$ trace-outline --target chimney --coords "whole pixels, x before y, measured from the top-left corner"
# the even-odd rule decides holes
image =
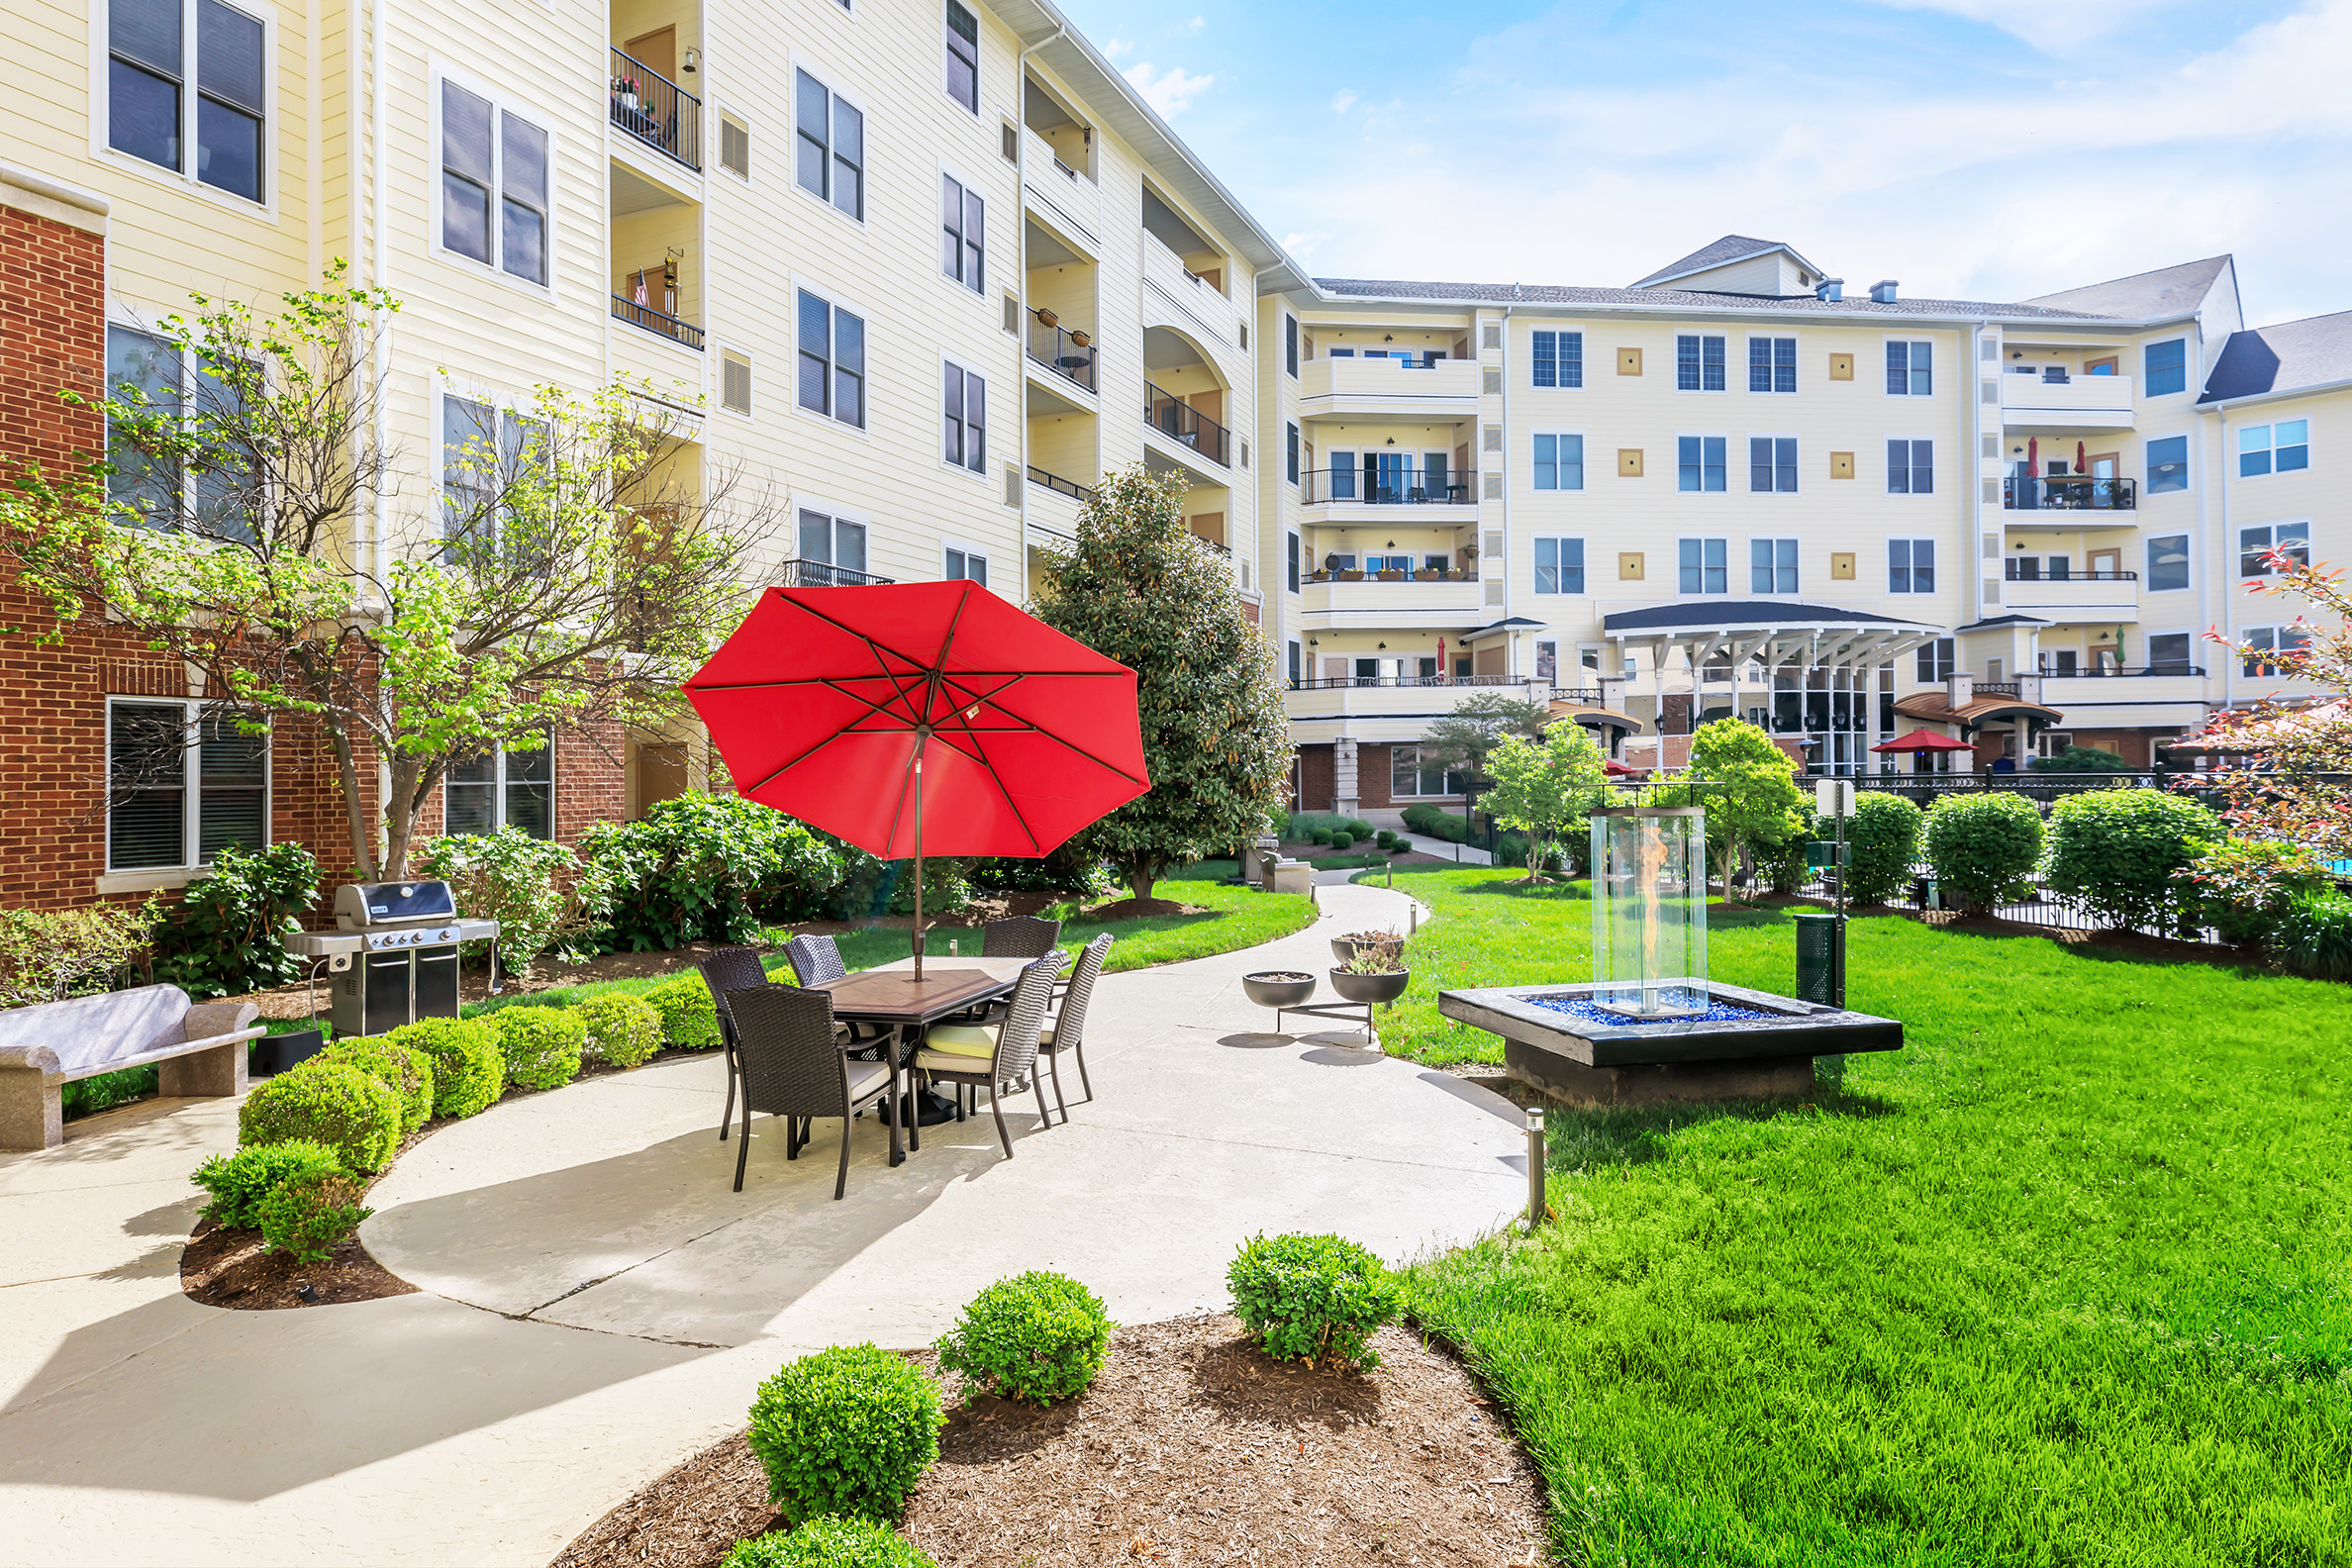
[[[1886,279],[1873,284],[1870,289],[1870,297],[1874,303],[1891,304],[1898,302],[1898,280]]]
[[[1843,297],[1843,278],[1824,278],[1815,288],[1816,297],[1823,302],[1841,302]]]

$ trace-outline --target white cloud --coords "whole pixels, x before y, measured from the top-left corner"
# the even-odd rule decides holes
[[[1174,32],[1196,34],[1203,30],[1206,24],[1204,16],[1197,14],[1187,21],[1178,25]]]
[[[1359,95],[1352,89],[1343,89],[1333,94],[1330,101],[1332,110],[1343,115],[1358,99]]]
[[[1303,260],[1311,254],[1320,243],[1328,237],[1319,232],[1294,232],[1284,236],[1281,242],[1282,247],[1294,256]]]
[[[1934,11],[1989,25],[2051,52],[2065,52],[2110,33],[2145,14],[2179,2],[2176,0],[1874,0],[1893,9]]]
[[[1126,40],[1109,39],[1102,46],[1102,51],[1106,58],[1116,60],[1132,49],[1133,45]]]
[[[1188,107],[1193,99],[1211,87],[1217,79],[1214,74],[1190,74],[1177,65],[1161,71],[1150,61],[1141,61],[1124,72],[1125,76],[1163,119],[1172,119]]]

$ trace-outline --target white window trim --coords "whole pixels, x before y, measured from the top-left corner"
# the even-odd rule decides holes
[[[1802,598],[1805,572],[1803,562],[1805,550],[1803,536],[1775,535],[1749,535],[1747,539],[1749,557],[1747,564],[1750,575],[1750,594],[1766,598]],[[1798,586],[1785,592],[1777,589],[1755,590],[1752,585],[1753,575],[1753,544],[1760,540],[1768,541],[1776,545],[1780,542],[1794,542],[1797,546],[1797,562]]]
[[[1580,495],[1586,493],[1590,487],[1583,482],[1588,460],[1581,454],[1587,451],[1585,431],[1535,430],[1528,434],[1528,485],[1530,495]],[[1538,490],[1534,485],[1535,462],[1533,448],[1534,438],[1548,436],[1558,439],[1574,437],[1579,442],[1579,457],[1580,483],[1572,489],[1557,484],[1557,448],[1555,444],[1555,486],[1549,490]]]
[[[974,55],[975,103],[969,113],[977,120],[984,118],[987,99],[985,87],[985,49],[986,12],[979,4],[965,4],[964,9],[974,18],[978,35],[973,44]],[[940,0],[938,15],[939,62],[942,70],[941,93],[961,111],[965,106],[947,90],[945,78],[946,40],[950,31],[948,12],[949,0]]]
[[[1793,333],[1751,333],[1746,335],[1745,342],[1751,344],[1756,342],[1776,342],[1785,338],[1794,343],[1798,342],[1798,335]],[[1760,392],[1751,386],[1742,388],[1751,394],[1778,397],[1792,397],[1798,395],[1798,388],[1792,387],[1787,393],[1768,388]],[[1742,364],[1743,379],[1750,366],[1750,360],[1743,355]],[[1798,363],[1800,379],[1802,378],[1802,351],[1800,347]],[[1746,352],[1751,355],[1753,350],[1749,348]]]
[[[1749,470],[1750,484],[1740,492],[1747,495],[1770,495],[1786,498],[1802,498],[1805,493],[1802,476],[1804,440],[1801,432],[1791,431],[1746,433],[1741,440],[1748,442],[1761,439],[1775,441],[1775,489],[1768,491],[1757,491],[1752,488],[1752,447],[1748,452],[1741,466]],[[1783,440],[1795,441],[1798,444],[1797,489],[1782,491],[1777,488],[1777,442]]]
[[[2258,577],[2266,581],[2276,579],[2276,572],[2248,573],[2242,570],[2244,550],[2243,537],[2247,532],[2257,529],[2268,531],[2270,542],[2265,548],[2276,548],[2278,541],[2278,530],[2302,525],[2307,531],[2303,542],[2306,558],[2311,554],[2312,536],[2318,529],[2317,518],[2306,516],[2277,519],[2258,523],[2242,522],[2233,525],[2234,533],[2227,545],[2229,557],[2241,568],[2235,572],[2236,580],[2242,584]]]
[[[454,400],[488,408],[498,415],[502,423],[500,439],[504,441],[503,422],[506,418],[537,419],[529,395],[502,390],[480,383],[464,383],[445,369],[436,372],[432,387],[430,440],[432,484],[437,530],[431,537],[437,547],[446,539],[444,432],[446,428],[445,403]]]
[[[192,858],[200,849],[201,794],[200,751],[200,720],[207,703],[201,698],[144,697],[131,694],[108,694],[105,698],[105,752],[102,775],[106,804],[103,820],[106,869],[99,886],[101,892],[132,891],[177,886],[210,874],[210,863]],[[185,775],[183,785],[183,845],[190,857],[177,867],[115,868],[112,860],[113,712],[119,704],[149,706],[179,706],[186,716]],[[274,731],[264,738],[261,849],[273,844],[272,833],[274,804]]]
[[[1588,536],[1580,535],[1565,535],[1544,532],[1530,535],[1528,585],[1530,594],[1546,598],[1589,598],[1591,594],[1591,565]],[[1572,592],[1563,588],[1557,588],[1547,593],[1538,587],[1533,549],[1536,542],[1545,539],[1561,542],[1573,541],[1580,546],[1580,551],[1587,557],[1578,568],[1584,575],[1584,586]]]
[[[2153,644],[2156,638],[2164,637],[2183,637],[2187,638],[2188,651],[2187,664],[2193,668],[2199,667],[2197,661],[2201,656],[2199,632],[2194,628],[2160,628],[2142,631],[2140,637],[2141,652],[2137,667],[2144,669],[2152,668],[2156,661],[2153,651]],[[2227,656],[2234,660],[2237,654],[2232,649]],[[2121,667],[2128,669],[2133,666],[2126,660]]]
[[[967,557],[978,557],[993,571],[995,563],[994,552],[990,546],[973,543],[958,538],[941,536],[938,548],[938,568],[941,580],[966,580],[946,578],[946,554],[950,549],[958,551]]]
[[[1678,395],[1727,396],[1731,390],[1733,362],[1730,352],[1731,335],[1725,331],[1689,333],[1678,331],[1670,350],[1670,365],[1675,371],[1677,384],[1674,390]],[[1704,339],[1711,337],[1721,339],[1723,344],[1723,362],[1724,384],[1722,388],[1711,391],[1703,386],[1695,388],[1680,387],[1679,340],[1683,337],[1699,337],[1702,341],[1702,356],[1701,375],[1704,380]],[[1745,367],[1743,362],[1739,367],[1740,374],[1744,379]]]
[[[1587,335],[1582,327],[1560,327],[1556,326],[1537,328],[1530,324],[1527,344],[1529,378],[1527,389],[1531,392],[1555,393],[1560,392],[1586,392],[1589,388],[1583,372],[1586,363],[1582,341]],[[1579,380],[1576,386],[1559,385],[1557,368],[1559,363],[1558,346],[1556,341],[1554,361],[1555,379],[1551,386],[1537,385],[1533,379],[1533,334],[1537,331],[1553,333],[1556,339],[1574,337],[1580,340],[1578,356]]]
[[[436,56],[429,56],[428,169],[430,174],[427,198],[430,214],[430,252],[438,260],[475,277],[487,276],[534,299],[553,302],[561,279],[559,235],[564,214],[560,195],[562,158],[565,150],[560,119]],[[448,248],[443,242],[444,207],[441,188],[443,81],[452,81],[491,104],[495,132],[498,112],[512,112],[548,136],[547,281],[541,285],[507,271],[498,256],[486,263]],[[490,221],[494,234],[499,224],[501,191],[491,190]],[[503,175],[503,145],[494,147],[493,160]]]
[[[2195,432],[2177,432],[2142,438],[2141,470],[2138,487],[2142,501],[2151,495],[2192,493],[2196,487],[2198,476],[2197,441]],[[2176,490],[2156,491],[2152,489],[2154,463],[2149,451],[2158,441],[2179,439],[2184,441],[2186,483]]]
[[[830,196],[810,192],[798,179],[799,97],[798,72],[803,71],[816,78],[833,99],[845,99],[864,119],[864,153],[861,169],[866,199],[860,204],[869,214],[872,206],[874,152],[873,148],[874,117],[868,107],[868,99],[858,91],[844,92],[834,84],[843,78],[842,73],[819,64],[796,49],[791,52],[786,68],[793,73],[786,93],[791,144],[790,185],[801,197],[816,202],[833,213],[836,219],[862,231],[869,227],[867,216],[853,216],[839,208]],[[832,182],[833,130],[829,109],[827,152],[829,190]]]
[[[724,123],[732,118],[743,127],[747,142],[755,155],[757,148],[755,134],[756,121],[752,115],[734,108],[715,98],[710,102],[719,131],[714,144],[713,163],[721,171],[726,172],[747,186],[753,183],[751,174],[738,174],[723,162]]]
[[[203,539],[193,534],[194,508],[190,496],[190,477],[184,466],[177,478],[180,492],[180,511],[172,529],[201,546],[226,547],[233,541],[219,539]],[[117,327],[151,338],[165,338],[164,334],[152,323],[140,319],[119,303],[109,301],[102,331],[109,333]],[[201,360],[195,347],[191,345],[179,350],[181,379],[179,389],[185,409],[202,370]],[[102,376],[107,347],[102,336],[101,348]],[[260,368],[266,386],[269,382],[268,367],[265,362]],[[112,396],[115,384],[106,380],[104,388],[107,395]]]
[[[1735,596],[1736,574],[1745,563],[1736,563],[1729,549],[1732,537],[1708,535],[1688,536],[1678,534],[1675,538],[1675,562],[1673,568],[1676,574],[1675,598],[1679,599],[1692,598],[1730,598]],[[1704,588],[1705,560],[1704,543],[1713,540],[1718,540],[1724,544],[1726,586],[1720,593],[1712,593]],[[1689,539],[1702,542],[1701,562],[1702,586],[1695,590],[1684,590],[1681,586],[1680,545]]]
[[[1933,350],[1935,340],[1931,338],[1920,338],[1913,334],[1888,334],[1882,337],[1882,351],[1877,368],[1879,385],[1878,390],[1881,397],[1914,399],[1923,395],[1908,391],[1909,370],[1907,353],[1907,390],[1902,393],[1891,392],[1886,385],[1886,345],[1899,342],[1913,345],[1924,343],[1930,346],[1930,392],[1924,395],[1929,401],[1938,396],[1936,385],[1943,377],[1944,370],[1936,365]]]
[[[944,414],[945,368],[954,366],[968,377],[976,376],[982,381],[984,389],[984,408],[988,390],[994,388],[997,379],[993,371],[979,369],[969,360],[955,354],[942,352],[939,357],[940,372],[937,383],[940,402],[937,406],[941,419]],[[940,467],[960,474],[967,479],[985,481],[989,478],[987,463],[994,457],[984,457],[982,468],[976,471],[966,464],[949,461],[944,452],[942,443],[937,460]],[[994,430],[995,416],[991,409],[984,431]],[[985,558],[989,551],[981,549],[966,553],[979,553]],[[991,441],[984,443],[993,452],[995,442]],[[968,422],[966,428],[967,447],[969,439]]]
[[[1678,496],[1715,494],[1725,497],[1735,492],[1730,483],[1731,476],[1745,467],[1744,458],[1736,455],[1731,443],[1734,439],[1727,431],[1677,431],[1674,435],[1676,449],[1671,460],[1677,483],[1674,493]],[[1704,489],[1704,444],[1702,448],[1702,489],[1686,491],[1680,487],[1680,441],[1686,439],[1717,439],[1723,441],[1725,449],[1725,487],[1722,491],[1709,492]]]
[[[1890,546],[1889,555],[1882,563],[1887,573],[1887,586],[1883,591],[1890,597],[1915,598],[1923,593],[1931,595],[1941,590],[1932,587],[1924,590],[1915,587],[1915,567],[1908,568],[1914,572],[1913,587],[1898,590],[1892,586],[1892,573],[1891,546],[1897,542],[1906,542],[1915,545],[1926,541],[1932,548],[1940,541],[1933,536],[1908,535],[1889,535],[1885,541]],[[1937,561],[1932,563],[1930,569],[1941,575],[1944,563]]]
[[[717,394],[713,400],[719,411],[748,423],[754,420],[760,402],[757,394],[758,356],[752,350],[722,340],[717,343],[718,356],[715,362],[718,374]],[[725,377],[728,358],[731,354],[742,360],[751,377],[750,409],[737,411],[725,403]]]
[[[2312,422],[2308,413],[2291,418],[2271,418],[2259,424],[2250,422],[2231,428],[2228,433],[2229,477],[2235,482],[2250,483],[2291,475],[2303,475],[2317,472],[2320,466],[2313,459],[2313,451],[2317,444],[2308,429]],[[2238,461],[2243,449],[2236,444],[2240,432],[2263,428],[2271,433],[2265,451],[2272,456],[2272,467],[2265,473],[2250,476],[2238,471]],[[2303,467],[2281,471],[2276,465],[2277,441],[2276,427],[2283,423],[2302,423],[2305,427],[2303,446],[2306,456]]]
[[[492,806],[490,833],[495,833],[507,828],[507,805],[509,781],[507,771],[508,751],[502,742],[492,745],[493,767],[490,783]],[[547,842],[561,842],[557,819],[560,783],[555,737],[551,735],[545,749],[548,763],[549,814]],[[453,780],[445,770],[441,779],[442,833],[448,833],[448,790]]]
[[[835,504],[822,497],[803,494],[792,494],[787,497],[790,558],[801,559],[799,531],[801,512],[807,511],[826,516],[832,526],[847,523],[865,530],[866,565],[862,568],[841,568],[861,571],[870,576],[884,575],[875,567],[875,549],[877,535],[871,512],[861,507]]]
[[[2140,398],[2179,396],[2199,389],[2199,384],[2195,374],[2196,362],[2189,352],[2190,345],[2188,336],[2184,334],[2143,341],[2139,343],[2138,363],[2139,383],[2135,390]],[[2176,391],[2159,394],[2147,390],[2147,353],[2151,347],[2176,342],[2181,343],[2183,351],[2183,386]]]
[[[1932,503],[1941,498],[1944,492],[1940,487],[1943,483],[1941,441],[1933,435],[1909,435],[1901,433],[1888,433],[1883,437],[1878,453],[1883,498],[1907,501],[1925,500]],[[1930,481],[1939,485],[1938,489],[1923,493],[1913,490],[1899,492],[1885,489],[1885,443],[1893,441],[1927,441],[1930,445]]]
[[[941,159],[937,166],[937,175],[954,179],[967,195],[979,193],[985,208],[982,240],[983,271],[981,288],[973,289],[962,282],[960,276],[951,278],[939,267],[933,266],[933,275],[940,282],[948,285],[965,298],[987,302],[993,290],[1001,290],[1001,284],[991,276],[997,260],[997,251],[990,232],[995,226],[997,201],[983,185],[972,180],[959,168]],[[936,180],[934,180],[934,207],[936,202]]]
[[[2195,531],[2184,530],[2163,535],[2143,535],[2140,542],[2139,557],[2140,586],[2143,593],[2187,593],[2195,590],[2197,582],[2195,563],[2197,542]],[[2184,540],[2184,555],[2190,565],[2188,580],[2178,587],[2159,589],[2154,586],[2154,572],[2151,552],[2156,539],[2179,538]],[[2143,638],[2157,634],[2143,632]]]
[[[196,83],[192,74],[182,83],[182,141],[184,169],[175,171],[111,147],[111,12],[104,2],[89,7],[89,147],[92,158],[164,187],[203,198],[231,213],[276,225],[280,220],[278,201],[279,73],[277,68],[278,31],[276,7],[256,11],[249,0],[223,0],[235,10],[261,23],[263,82],[262,178],[264,197],[258,203],[200,180],[194,167]],[[197,38],[195,0],[183,0],[183,71],[186,48]]]
[[[864,440],[871,440],[871,428],[874,423],[874,374],[875,313],[868,307],[821,283],[796,273],[791,276],[791,317],[788,329],[790,357],[790,407],[796,414]],[[820,297],[835,310],[845,309],[861,318],[866,327],[865,422],[854,426],[837,418],[833,413],[807,409],[799,401],[799,343],[798,294],[804,290]]]

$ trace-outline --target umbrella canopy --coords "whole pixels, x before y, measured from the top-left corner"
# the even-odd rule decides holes
[[[917,858],[916,958],[922,960],[921,860],[925,854],[1041,856],[1099,818],[1148,791],[1133,671],[1044,625],[971,581],[767,590],[738,629],[684,687],[741,794],[886,858]]]
[[[2075,474],[2082,475],[2088,473],[2086,445],[2082,441],[2078,441],[2077,450],[2074,466]]]
[[[1885,753],[1974,750],[1972,743],[1919,728],[1902,736],[1881,743],[1871,748],[1875,752]]]
[[[1630,767],[1615,759],[1604,759],[1605,777],[1619,777],[1633,775],[1643,770]]]

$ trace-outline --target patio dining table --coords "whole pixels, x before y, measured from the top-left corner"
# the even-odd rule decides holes
[[[832,994],[835,1021],[874,1024],[892,1030],[885,1055],[890,1069],[892,1106],[903,1105],[898,1075],[912,1054],[913,1033],[926,1026],[1011,994],[1030,959],[1015,957],[956,957],[931,960],[918,980],[912,956],[815,985]],[[899,1119],[891,1117],[891,1166],[904,1162]],[[914,1147],[920,1150],[920,1127],[910,1127]]]

